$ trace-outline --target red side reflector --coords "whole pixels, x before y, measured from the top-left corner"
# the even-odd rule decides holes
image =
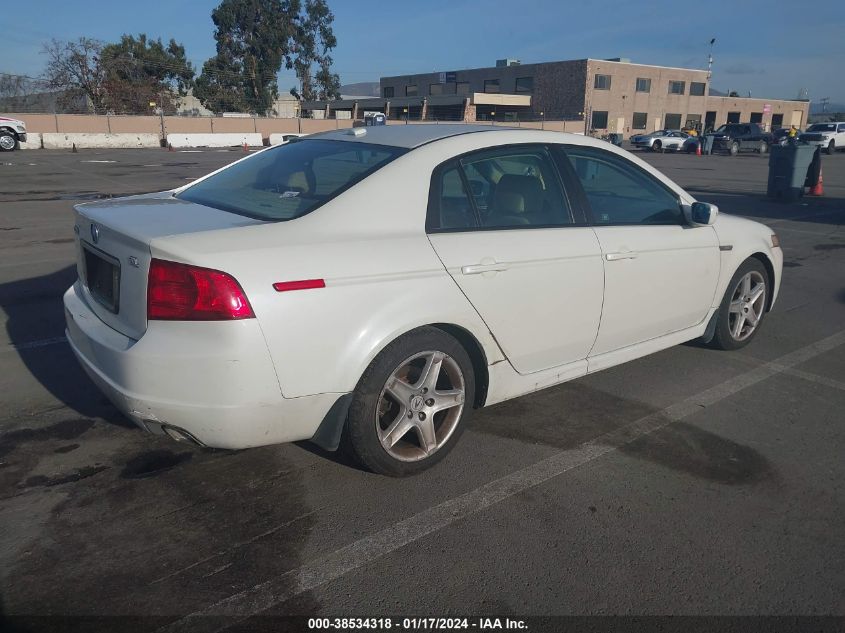
[[[281,292],[310,289],[323,288],[325,287],[325,283],[324,279],[312,279],[308,280],[304,280],[281,282],[274,283],[273,287],[276,291]]]

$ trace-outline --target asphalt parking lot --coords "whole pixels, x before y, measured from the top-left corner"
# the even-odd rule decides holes
[[[60,152],[43,150],[0,154],[0,394],[0,629],[3,616],[130,616],[138,629],[207,630],[270,614],[337,616],[420,615],[845,615],[845,182],[845,154],[823,157],[825,197],[786,204],[765,200],[767,160],[757,155],[730,157],[639,153],[702,200],[766,223],[779,233],[786,258],[779,300],[756,340],[740,352],[726,353],[688,344],[476,413],[459,445],[444,463],[418,477],[396,481],[362,472],[304,443],[235,452],[203,450],[144,434],[122,418],[84,376],[63,339],[62,292],[75,280],[71,205],[78,200],[172,188],[242,156],[242,152],[141,150]]]

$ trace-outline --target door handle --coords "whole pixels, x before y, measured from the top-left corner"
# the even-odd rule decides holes
[[[637,259],[637,253],[630,251],[623,252],[607,253],[605,256],[607,261],[616,261],[626,259]]]
[[[465,275],[481,274],[488,272],[500,272],[508,270],[510,266],[506,263],[497,263],[481,264],[462,266],[460,271]]]

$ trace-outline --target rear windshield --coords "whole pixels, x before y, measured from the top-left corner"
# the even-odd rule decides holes
[[[402,148],[353,142],[312,139],[298,140],[264,151],[191,186],[176,196],[181,199],[241,215],[268,221],[284,221],[294,219],[312,211],[407,151]]]

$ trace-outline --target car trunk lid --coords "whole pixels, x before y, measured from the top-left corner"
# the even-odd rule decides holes
[[[258,224],[262,222],[172,197],[172,191],[82,204],[74,206],[78,273],[87,303],[101,320],[116,331],[136,340],[142,336],[147,326],[146,298],[147,280],[151,257],[151,242],[157,238]]]

